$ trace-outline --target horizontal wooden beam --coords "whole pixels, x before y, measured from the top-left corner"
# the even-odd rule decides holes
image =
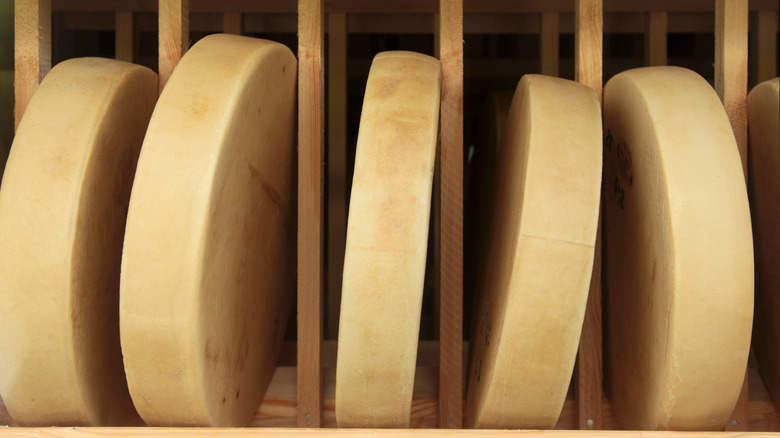
[[[433,34],[433,21],[430,14],[375,14],[358,13],[349,15],[347,33],[400,34]],[[540,34],[539,14],[527,13],[506,13],[502,14],[469,14],[464,16],[464,34]],[[243,32],[248,33],[295,33],[297,29],[297,15],[290,13],[243,13]],[[712,33],[714,29],[714,14],[710,12],[679,12],[668,14],[667,33]],[[63,28],[72,30],[112,31],[115,25],[115,14],[111,12],[64,12],[62,16]],[[645,13],[615,12],[604,16],[604,32],[612,34],[641,33],[645,26]],[[190,13],[189,27],[191,32],[220,32],[223,25],[223,14],[214,12]],[[143,12],[133,15],[139,31],[157,31],[157,18],[155,12]],[[559,30],[560,34],[572,34],[574,30],[573,13],[560,13]]]
[[[325,0],[323,12],[358,13],[437,13],[439,0],[360,0]],[[570,0],[550,0],[542,2],[503,0],[464,0],[464,13],[510,13],[573,12],[574,3]],[[219,1],[205,0],[192,0],[190,7],[192,12],[209,12],[280,13],[295,13],[297,9],[296,0],[223,0]],[[710,0],[658,0],[651,2],[644,0],[604,0],[604,12],[682,12],[689,11],[710,12],[714,11],[714,2]],[[57,11],[90,11],[117,12],[121,11],[148,12],[157,11],[158,0],[111,1],[99,0],[52,0],[52,10]],[[776,0],[750,0],[749,5],[750,11],[779,11],[780,6]]]

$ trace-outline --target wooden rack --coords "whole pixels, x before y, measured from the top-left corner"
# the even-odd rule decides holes
[[[298,166],[298,342],[286,344],[271,386],[250,426],[284,427],[280,429],[66,429],[0,429],[0,436],[32,435],[73,436],[87,434],[132,436],[165,434],[193,436],[219,433],[223,436],[298,434],[304,428],[334,427],[335,341],[325,341],[324,312],[330,313],[329,321],[337,321],[341,265],[323,260],[343,260],[346,220],[346,39],[349,32],[377,29],[389,32],[433,33],[443,75],[441,103],[440,150],[434,201],[435,274],[438,341],[423,341],[420,348],[412,414],[412,427],[458,429],[463,426],[463,363],[467,345],[462,341],[463,309],[463,166],[464,32],[479,33],[531,32],[540,34],[540,72],[555,75],[559,73],[559,34],[572,28],[575,35],[575,79],[601,93],[603,64],[602,44],[605,27],[617,32],[644,28],[647,65],[666,64],[667,31],[681,28],[715,33],[715,85],[729,115],[745,166],[747,153],[748,18],[755,17],[751,64],[761,80],[777,75],[778,2],[774,0],[662,0],[651,2],[632,0],[557,0],[543,1],[461,0],[264,0],[144,0],[122,1],[68,0],[15,0],[15,120],[19,121],[34,90],[51,67],[51,12],[63,12],[67,20],[88,28],[116,30],[116,58],[132,60],[135,28],[158,28],[160,91],[188,46],[191,28],[239,33],[247,29],[297,31],[299,68]],[[543,436],[577,436],[587,430],[621,429],[602,393],[601,252],[598,245],[575,375],[573,399],[567,400],[557,428],[571,430],[528,433]],[[780,430],[780,417],[753,364],[747,371],[743,392],[727,428],[731,431]],[[377,431],[321,429],[306,431],[312,435],[337,433],[346,436],[440,435],[435,430]],[[491,431],[449,431],[446,435],[497,436],[516,433]],[[621,432],[626,436],[677,436],[672,432]],[[0,403],[0,425],[12,422]],[[325,278],[334,297],[325,304]],[[325,98],[324,69],[328,68],[328,103]],[[329,47],[329,58],[324,58],[326,27]],[[327,140],[324,112],[328,113]],[[158,22],[148,20],[156,12]],[[324,192],[326,178],[329,196]]]

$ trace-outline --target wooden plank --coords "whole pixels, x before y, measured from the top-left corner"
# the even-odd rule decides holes
[[[441,98],[440,157],[441,176],[440,183],[440,230],[439,305],[440,372],[439,379],[439,425],[443,428],[462,428],[462,384],[463,380],[462,349],[463,255],[462,251],[463,233],[463,0],[442,0],[440,4],[440,46],[442,66],[442,94]]]
[[[15,87],[15,122],[14,129],[16,129],[37,86],[51,68],[51,0],[15,0],[14,7],[15,75],[14,79]]]
[[[543,75],[559,76],[559,13],[541,13],[541,20],[540,49],[540,70]]]
[[[158,17],[159,35],[159,63],[158,67],[159,75],[159,91],[162,91],[176,65],[189,47],[189,0],[159,0],[159,13]]]
[[[133,19],[133,12],[122,11],[115,13],[115,59],[133,63],[134,30]]]
[[[754,66],[756,73],[756,84],[777,76],[777,64],[778,50],[777,46],[778,28],[778,13],[773,11],[761,11],[756,14],[756,19],[755,40],[756,48],[750,52],[756,59]]]
[[[747,180],[747,113],[746,102],[747,94],[748,0],[716,0],[715,5],[715,88],[722,100],[731,123],[740,153],[744,172]],[[725,430],[745,431],[749,429],[748,407],[747,409],[749,381],[746,373],[745,381],[733,414]]]
[[[347,216],[347,189],[346,185],[347,165],[347,35],[347,24],[346,15],[342,13],[329,13],[328,38],[329,51],[328,64],[328,157],[327,161],[328,177],[328,252],[327,256],[328,270],[328,287],[327,291],[328,319],[327,339],[337,339],[338,335],[343,267],[345,251]]]
[[[748,0],[716,0],[715,25],[715,88],[722,100],[732,126],[742,159],[743,169],[747,176],[747,116],[746,99],[747,95],[748,11]]]
[[[434,13],[438,11],[438,0],[360,0],[327,0],[324,5],[326,13],[334,12],[345,13],[402,13],[406,12],[423,13]],[[474,13],[509,12],[539,13],[546,12],[572,12],[573,8],[571,0],[549,0],[544,2],[495,0],[464,0],[464,12],[468,14]],[[295,13],[295,2],[287,0],[223,0],[219,1],[207,0],[192,0],[192,12],[220,12],[271,13]],[[676,12],[699,11],[714,11],[713,0],[657,0],[650,2],[643,0],[607,0],[604,4],[604,12],[637,12],[660,11]],[[127,3],[131,3],[136,11],[157,11],[157,0],[110,1],[98,0],[53,0],[52,5],[55,11],[84,11],[89,10],[114,12],[125,9]],[[779,7],[777,0],[750,0],[750,11],[778,11]]]
[[[239,12],[227,12],[223,14],[223,26],[222,30],[225,33],[240,35],[242,34],[242,14]]]
[[[323,0],[298,0],[298,48],[299,70],[298,133],[299,152],[298,181],[298,338],[297,425],[301,427],[320,427],[322,423],[322,376],[321,355],[323,332],[323,162]]]
[[[590,289],[582,331],[575,378],[575,392],[578,404],[578,425],[580,429],[593,430],[602,428],[602,330],[601,307],[601,226],[599,226],[594,251],[594,258]],[[594,89],[601,100],[602,96],[602,76],[603,6],[601,0],[575,0],[575,80]]]
[[[664,12],[649,12],[646,17],[645,46],[645,64],[648,66],[656,66],[667,65],[667,41],[668,13]]]

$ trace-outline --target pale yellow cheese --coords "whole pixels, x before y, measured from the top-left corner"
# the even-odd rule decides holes
[[[128,202],[140,146],[156,100],[157,76],[145,67],[108,59],[82,58],[65,61],[54,67],[36,91],[17,130],[0,191],[0,380],[0,392],[11,415],[21,425],[126,425],[140,422],[130,399],[122,365],[118,316],[120,261]]]
[[[692,71],[676,67],[651,67],[631,70],[616,75],[606,84],[604,97],[605,151],[605,307],[604,329],[607,334],[605,349],[606,377],[611,403],[622,426],[631,429],[713,430],[723,428],[734,407],[744,379],[750,342],[753,305],[753,252],[749,206],[740,157],[728,118],[716,93],[706,81]]]
[[[361,117],[356,153],[354,177],[350,201],[344,269],[337,363],[335,405],[337,422],[340,427],[409,427],[427,248],[432,184],[439,114],[440,86],[440,62],[433,57],[410,52],[383,52],[375,57],[369,74]]]
[[[526,75],[519,82],[507,117],[503,144],[498,152],[493,214],[488,225],[484,269],[480,276],[478,300],[469,361],[466,422],[470,428],[552,428],[556,423],[564,403],[576,357],[590,282],[599,211],[601,172],[601,116],[598,98],[593,90],[575,82],[541,75]]]
[[[749,171],[754,231],[754,240],[756,259],[756,300],[753,338],[754,350],[759,361],[759,369],[765,384],[775,400],[780,400],[780,78],[775,78],[757,85],[748,95],[748,106],[750,145],[749,152]]]
[[[122,265],[120,313],[122,347],[131,396],[142,418],[151,425],[243,426],[253,417],[272,376],[294,293],[295,173],[295,143],[296,61],[289,49],[278,43],[239,36],[219,34],[205,37],[193,46],[181,60],[161,94],[144,141],[130,203]]]

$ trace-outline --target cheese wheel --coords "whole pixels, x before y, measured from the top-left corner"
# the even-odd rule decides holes
[[[716,93],[706,81],[692,71],[676,67],[653,67],[630,70],[616,75],[605,85],[605,231],[606,311],[605,315],[607,378],[613,407],[621,425],[628,429],[713,430],[723,428],[734,407],[744,379],[750,342],[753,302],[753,254],[749,207],[740,157],[727,115]]]
[[[359,128],[353,182],[349,209],[343,280],[336,378],[335,410],[338,427],[409,427],[428,239],[432,184],[438,125],[440,93],[440,62],[435,58],[411,52],[383,52],[374,58],[369,74]]]
[[[599,212],[601,169],[601,117],[598,97],[592,89],[572,81],[540,75],[526,75],[519,81],[507,118],[503,144],[498,154],[495,204],[489,228],[485,265],[480,277],[480,293],[470,352],[466,417],[469,428],[553,428],[564,404],[576,356],[590,282]]]
[[[777,266],[780,262],[780,236],[777,231],[780,227],[780,78],[775,78],[757,85],[748,96],[749,133],[750,137],[749,172],[751,193],[756,261],[756,303],[753,342],[754,350],[760,365],[759,369],[769,391],[775,400],[780,400],[780,270]]]
[[[14,140],[0,191],[0,303],[0,392],[12,417],[21,425],[124,425],[141,423],[130,400],[122,364],[118,315],[120,260],[128,202],[138,154],[157,96],[157,77],[150,69],[124,62],[97,58],[68,59],[53,68],[39,86],[27,108]]]
[[[151,425],[192,426],[241,426],[247,424],[257,409],[274,370],[294,292],[295,174],[294,138],[296,90],[296,59],[287,47],[277,43],[240,36],[216,34],[203,38],[184,55],[159,98],[143,145],[130,203],[122,265],[120,315],[122,348],[131,396],[142,418]]]

